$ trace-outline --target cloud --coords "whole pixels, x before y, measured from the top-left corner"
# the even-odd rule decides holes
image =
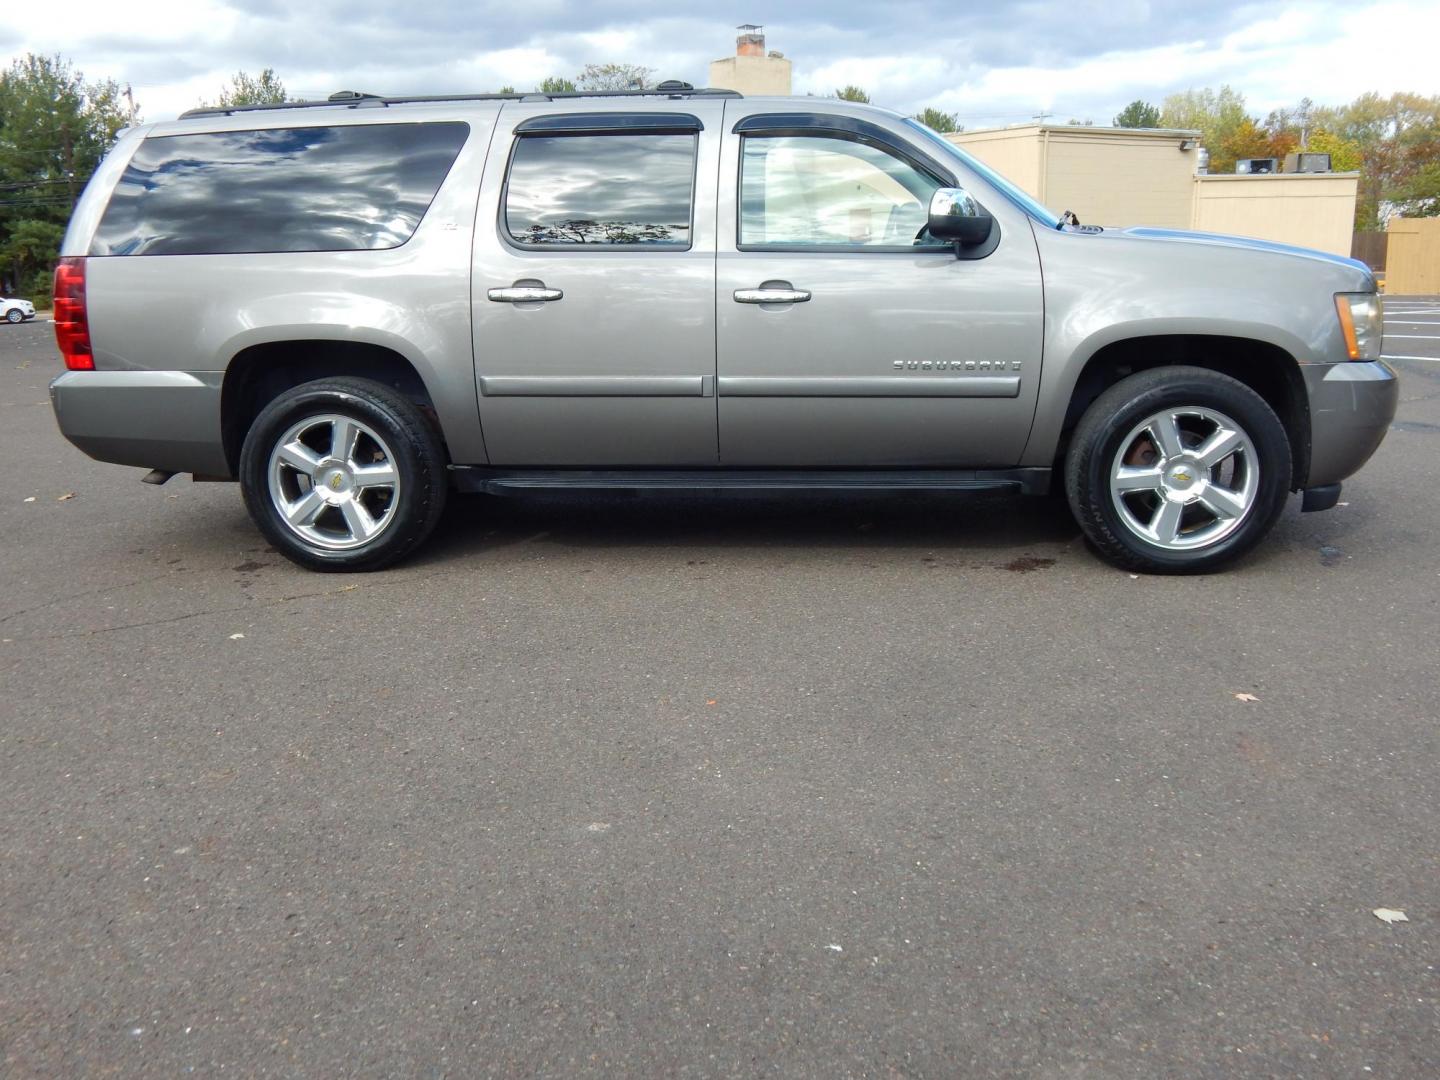
[[[1283,6],[1239,0],[1019,0],[976,5],[902,0],[880,4],[855,0],[795,0],[766,29],[769,44],[793,59],[796,92],[830,93],[849,82],[866,87],[877,102],[911,112],[931,103],[961,114],[968,125],[1021,120],[1039,111],[1104,121],[1136,96],[1157,102],[1174,89],[1229,83],[1245,94],[1255,113],[1308,96],[1327,104],[1346,100],[1367,89],[1440,93],[1440,65],[1433,61],[1434,42],[1440,35],[1440,8],[1430,0],[1313,0]],[[652,0],[435,1],[398,6],[384,0],[185,0],[151,0],[127,6],[108,0],[71,0],[65,18],[13,21],[0,32],[0,45],[12,58],[27,51],[63,53],[90,77],[110,77],[132,84],[148,119],[163,119],[216,94],[234,71],[274,67],[290,91],[320,98],[341,87],[385,93],[482,91],[509,85],[528,90],[548,75],[572,76],[589,62],[641,63],[663,76],[704,84],[709,60],[732,53],[735,27],[710,4],[655,5]]]

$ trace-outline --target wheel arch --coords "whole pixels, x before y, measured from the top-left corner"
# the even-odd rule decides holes
[[[1109,387],[1135,372],[1180,364],[1227,374],[1256,392],[1277,413],[1290,442],[1292,461],[1291,489],[1302,487],[1309,472],[1311,429],[1308,398],[1298,362],[1292,353],[1272,341],[1242,336],[1186,333],[1141,335],[1121,338],[1101,344],[1084,361],[1074,377],[1052,459],[1057,468],[1062,467],[1076,426],[1090,405]]]
[[[375,343],[326,339],[296,339],[255,344],[238,351],[227,364],[221,392],[221,428],[225,457],[233,476],[237,473],[242,444],[255,418],[268,402],[292,387],[321,378],[344,376],[367,378],[391,387],[418,406],[430,419],[445,442],[431,391],[416,365],[396,349]]]

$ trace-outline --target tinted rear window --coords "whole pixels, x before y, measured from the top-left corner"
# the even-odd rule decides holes
[[[690,245],[692,195],[695,170],[696,138],[693,134],[525,136],[517,141],[508,175],[504,215],[511,240],[526,247],[623,246],[686,248]]]
[[[394,248],[410,239],[456,158],[469,130],[465,123],[451,122],[248,130],[148,138],[140,145],[118,184],[92,242],[92,255],[144,255],[358,250]]]

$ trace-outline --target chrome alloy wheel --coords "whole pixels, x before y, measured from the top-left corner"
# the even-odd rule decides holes
[[[1137,537],[1164,550],[1185,551],[1206,547],[1227,537],[1242,525],[1254,505],[1260,481],[1257,449],[1248,435],[1232,418],[1209,408],[1184,406],[1156,413],[1134,427],[1121,443],[1110,468],[1110,494],[1121,521]]]
[[[269,460],[268,485],[270,499],[281,520],[308,544],[334,551],[353,549],[373,541],[393,522],[400,495],[400,480],[391,448],[368,426],[342,414],[325,414],[305,418],[288,429],[277,442]]]

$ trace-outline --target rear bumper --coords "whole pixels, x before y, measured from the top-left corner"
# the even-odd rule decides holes
[[[223,372],[135,371],[73,371],[61,375],[50,384],[51,400],[62,435],[88,455],[102,461],[147,468],[228,477],[230,472],[222,444],[220,403]]]
[[[1381,443],[1395,414],[1398,402],[1398,379],[1394,371],[1382,361],[1301,366],[1309,400],[1311,426],[1311,446],[1309,471],[1304,487],[1309,488],[1332,484],[1347,478],[1364,465]]]

